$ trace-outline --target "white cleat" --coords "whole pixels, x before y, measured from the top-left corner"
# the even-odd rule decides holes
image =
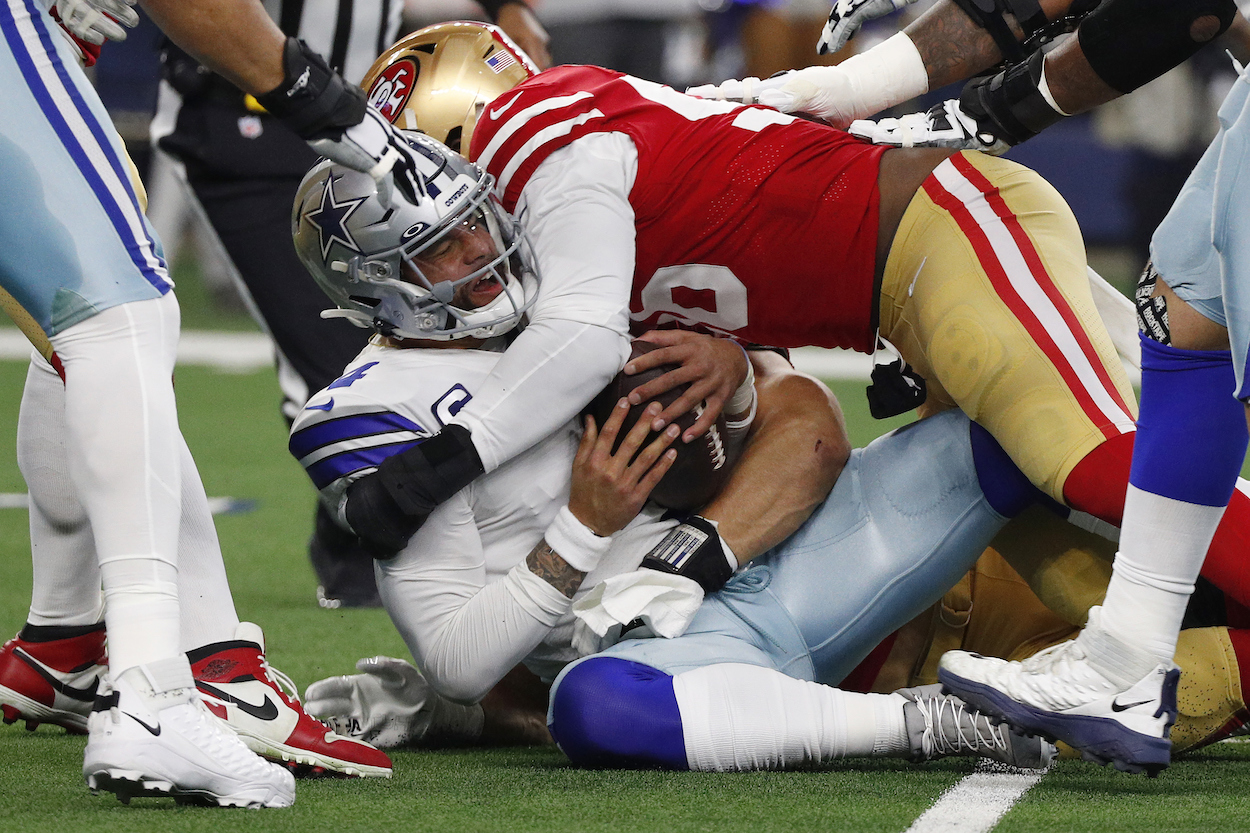
[[[174,797],[178,802],[254,808],[291,806],[295,799],[295,782],[290,772],[253,754],[229,727],[210,713],[197,694],[186,659],[178,657],[131,668],[112,681],[112,692],[102,692],[88,721],[88,739],[82,771],[92,792],[109,791],[126,804],[134,797],[155,796]]]
[[[1099,608],[1093,608],[1086,630],[1075,640],[1057,645],[1018,663],[961,651],[946,652],[939,663],[939,679],[947,688],[980,709],[1008,721],[1019,730],[1063,741],[1081,751],[1085,759],[1101,764],[1113,763],[1121,771],[1156,775],[1170,763],[1170,730],[1177,717],[1176,693],[1181,670],[1170,661],[1159,662],[1141,655],[1098,628]],[[1092,661],[1091,655],[1128,657],[1118,670],[1105,663]]]
[[[1037,737],[1030,737],[1015,731],[1006,724],[996,725],[989,716],[973,708],[956,696],[943,693],[940,683],[899,690],[895,692],[910,701],[904,705],[904,718],[914,761],[926,761],[951,756],[979,756],[1020,768],[1045,770],[1057,754],[1054,745]]]

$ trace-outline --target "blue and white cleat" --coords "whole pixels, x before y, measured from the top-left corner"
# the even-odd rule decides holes
[[[1120,771],[1155,775],[1170,764],[1170,730],[1177,717],[1177,688],[1181,670],[1170,661],[1158,662],[1139,657],[1118,667],[1091,659],[1108,654],[1098,648],[1109,646],[1120,656],[1132,655],[1132,650],[1097,627],[1099,608],[1093,608],[1088,626],[1077,639],[1051,647],[1023,661],[1011,662],[962,651],[946,652],[940,661],[938,675],[943,685],[975,708],[1003,719],[1020,731],[1067,743],[1082,752],[1083,759],[1104,765],[1111,762]]]

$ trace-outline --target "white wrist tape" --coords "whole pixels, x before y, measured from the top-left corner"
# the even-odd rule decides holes
[[[864,118],[928,92],[928,77],[923,60],[911,39],[905,33],[899,32],[865,52],[851,57],[838,66],[850,75],[853,106],[859,112],[854,118]]]
[[[838,65],[811,67],[791,73],[779,91],[792,97],[787,106],[780,107],[787,112],[805,112],[822,118],[839,127],[844,127],[854,120],[869,117],[885,109],[913,98],[928,91],[928,76],[922,58],[911,39],[901,32],[865,52],[855,55]]]
[[[560,509],[544,536],[547,544],[573,568],[587,573],[594,569],[611,544],[612,536],[601,537],[597,535],[577,519],[566,505]]]
[[[728,414],[742,414],[748,411],[754,411],[756,393],[754,385],[755,377],[752,365],[746,350],[737,344],[742,351],[746,362],[747,372],[744,380],[738,387],[730,399],[726,404],[724,410]]]

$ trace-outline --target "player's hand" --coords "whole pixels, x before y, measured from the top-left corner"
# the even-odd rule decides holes
[[[134,28],[139,23],[139,16],[133,8],[136,0],[57,0],[55,5],[63,26],[74,35],[91,44],[100,45],[106,40],[123,41],[127,38],[126,28]]]
[[[334,677],[312,683],[305,692],[305,711],[324,722],[337,733],[364,741],[383,749],[417,744],[426,738],[438,708],[464,708],[445,700],[435,693],[417,668],[402,660],[383,655],[359,660],[355,665],[360,674]]]
[[[749,367],[744,351],[732,340],[689,331],[673,330],[651,330],[637,339],[662,346],[630,361],[624,368],[625,375],[633,375],[661,365],[676,363],[679,367],[632,391],[628,397],[632,406],[657,397],[664,392],[688,382],[690,387],[652,422],[652,430],[658,430],[701,403],[706,403],[703,412],[683,436],[683,442],[690,442],[707,431],[718,417],[729,399],[746,378]]]
[[[817,45],[817,52],[822,55],[836,53],[844,46],[865,22],[891,14],[917,1],[915,0],[834,0],[832,8]]]
[[[962,108],[960,101],[952,99],[936,104],[926,112],[909,114],[899,118],[888,118],[877,120],[858,120],[849,125],[848,132],[873,143],[898,147],[936,147],[960,150],[977,150],[993,155],[1000,155],[1009,149],[1010,145],[998,136],[991,122],[977,118]]]
[[[676,459],[676,451],[667,447],[677,438],[678,428],[672,424],[647,444],[652,418],[660,412],[659,403],[652,403],[642,417],[637,420],[617,446],[617,439],[629,409],[628,400],[620,399],[600,430],[591,416],[585,417],[585,429],[574,460],[568,507],[575,518],[597,535],[607,537],[625,527],[638,513],[652,491]]]
[[[509,2],[500,7],[496,23],[534,62],[541,71],[551,67],[552,61],[548,48],[550,36],[527,4],[520,2]]]
[[[702,85],[687,89],[687,94],[711,100],[725,100],[747,104],[759,104],[771,107],[785,113],[800,113],[815,117],[839,128],[844,128],[853,120],[868,113],[855,111],[858,96],[846,71],[838,66],[816,66],[779,73],[767,79],[747,78],[740,80],[730,79],[718,85]]]
[[[391,187],[397,187],[407,198],[410,203],[416,204],[427,197],[419,175],[416,152],[397,129],[372,105],[366,105],[365,112],[359,123],[340,130],[328,131],[319,138],[308,139],[310,146],[320,154],[340,164],[370,174],[379,184],[379,192],[384,202],[390,202],[387,195]]]

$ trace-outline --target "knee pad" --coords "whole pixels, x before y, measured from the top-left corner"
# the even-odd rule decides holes
[[[678,770],[688,769],[683,730],[671,676],[650,666],[613,657],[595,656],[577,663],[562,674],[553,688],[548,723],[552,737],[575,765],[590,768],[658,768]]]
[[[1245,408],[1234,396],[1235,380],[1230,351],[1191,351],[1164,345],[1141,334],[1143,389],[1130,481],[1135,487],[1166,497],[1207,506],[1227,506],[1244,460],[1248,441]]]

